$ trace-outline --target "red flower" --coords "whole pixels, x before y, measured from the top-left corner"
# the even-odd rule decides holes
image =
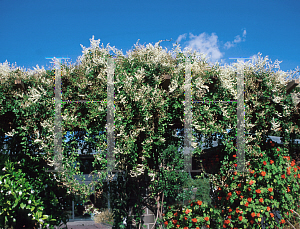
[[[229,224],[230,222],[230,220],[226,220],[225,219],[224,224]]]
[[[270,207],[267,207],[267,211],[270,211]]]
[[[270,199],[273,199],[273,196],[270,196]]]
[[[279,151],[278,147],[277,150],[278,151]]]
[[[236,158],[236,155],[233,155],[234,158]]]
[[[195,218],[191,220],[193,221],[192,222],[196,223],[197,221],[197,219]]]
[[[172,221],[174,225],[175,224],[177,223],[177,220],[174,220]]]
[[[256,193],[260,194],[262,192],[260,191],[262,190],[258,189],[257,188]]]
[[[231,212],[232,212],[232,209],[230,207],[228,211]]]
[[[241,216],[238,217],[241,222],[243,218],[242,216]]]
[[[209,221],[209,217],[205,217],[204,219],[205,221]]]
[[[241,191],[236,191],[237,195],[240,195],[241,193]]]
[[[188,227],[184,227],[184,229],[188,229]]]
[[[174,212],[174,216],[178,216],[178,215],[177,211],[175,214]]]
[[[190,211],[188,208],[185,213],[188,214]]]
[[[248,188],[248,191],[251,191],[251,188]]]
[[[163,223],[167,226],[168,225],[168,221],[166,221]]]
[[[230,191],[228,194],[229,197],[233,195],[232,194]]]
[[[178,229],[180,226],[180,225],[176,225]]]
[[[252,211],[251,216],[254,218],[256,214],[253,212]]]
[[[262,171],[261,174],[263,177],[266,175],[266,172]]]
[[[197,201],[197,204],[200,206],[202,203],[202,201]]]
[[[271,192],[273,191],[273,188],[268,188],[268,191]]]
[[[184,217],[184,220],[187,220],[187,217]]]
[[[263,164],[266,165],[268,163],[265,161],[263,161]]]
[[[260,217],[260,213],[257,213],[257,217]]]
[[[247,201],[245,205],[247,208],[249,204]]]
[[[252,180],[248,183],[251,185],[255,182]]]
[[[250,203],[252,200],[252,198],[247,198],[247,201]]]
[[[275,162],[272,160],[270,160],[270,164],[273,164]]]
[[[282,177],[281,178],[285,179],[285,174],[284,174],[280,176]]]
[[[272,213],[270,213],[271,217],[274,217],[274,214]]]
[[[263,202],[263,198],[260,198],[259,201],[260,202],[262,203]]]

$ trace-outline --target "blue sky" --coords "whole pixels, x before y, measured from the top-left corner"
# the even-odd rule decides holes
[[[298,27],[300,23],[300,1],[261,0],[243,1],[233,0],[229,1],[219,0],[202,1],[198,0],[174,1],[161,1],[113,0],[109,1],[93,0],[80,1],[76,0],[66,0],[62,1],[54,0],[49,1],[31,0],[0,0],[0,63],[8,62],[27,69],[32,69],[37,65],[50,69],[53,65],[46,57],[70,57],[73,64],[82,53],[81,44],[86,47],[90,47],[90,40],[94,34],[95,39],[100,39],[100,46],[109,44],[122,51],[125,56],[127,50],[133,49],[138,39],[140,44],[154,44],[160,40],[173,40],[161,42],[161,47],[171,50],[176,41],[180,44],[182,51],[186,46],[209,55],[212,62],[227,63],[234,62],[228,58],[239,57],[250,57],[262,52],[262,57],[269,56],[273,63],[276,59],[283,61],[280,65],[282,71],[295,70],[300,64],[300,48],[299,41],[300,31]]]

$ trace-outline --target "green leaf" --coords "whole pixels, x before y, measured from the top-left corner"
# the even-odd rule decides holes
[[[21,203],[20,206],[23,210],[24,209],[26,205],[27,204]]]

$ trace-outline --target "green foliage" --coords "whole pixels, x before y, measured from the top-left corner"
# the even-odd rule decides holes
[[[148,47],[144,49],[136,48],[128,59],[118,54],[114,71],[115,110],[114,118],[116,170],[124,170],[123,176],[118,176],[116,182],[110,181],[111,201],[115,219],[114,228],[122,228],[123,217],[128,216],[129,212],[135,214],[137,222],[143,212],[142,207],[147,204],[162,221],[161,203],[165,206],[181,198],[180,189],[189,175],[183,171],[183,152],[178,153],[178,148],[183,146],[183,139],[172,134],[178,129],[184,128],[185,106],[185,68],[186,60],[178,58],[186,56],[178,50],[175,59],[157,47]],[[54,121],[55,111],[53,86],[55,70],[36,73],[38,77],[20,72],[11,71],[0,86],[1,115],[10,114],[12,124],[5,122],[0,123],[1,146],[3,150],[4,134],[13,131],[7,145],[14,153],[28,156],[28,162],[38,157],[33,153],[37,151],[40,156],[49,166],[54,160]],[[103,183],[107,175],[107,138],[106,133],[107,103],[101,102],[107,98],[107,62],[111,55],[103,49],[90,48],[79,66],[62,66],[62,100],[77,100],[83,98],[88,101],[96,101],[100,103],[65,103],[61,104],[62,124],[62,133],[84,131],[81,140],[85,140],[85,145],[94,146],[97,152],[94,164],[98,166],[96,173],[101,177],[95,182]],[[257,65],[244,69],[245,89],[245,108],[246,132],[262,134],[255,139],[247,141],[248,158],[253,157],[250,153],[255,144],[264,145],[260,141],[265,139],[271,133],[273,118],[282,128],[282,142],[299,137],[299,114],[293,108],[292,100],[285,92],[285,85],[279,83],[278,74],[263,68],[264,61],[259,60]],[[230,156],[234,150],[230,142],[235,136],[237,121],[235,103],[192,103],[193,125],[196,138],[192,141],[200,142],[203,136],[207,137],[206,143],[211,143],[215,133],[219,133],[223,138],[220,144],[226,145],[223,167],[227,165]],[[198,60],[195,52],[189,56],[191,67],[191,85],[193,89],[192,101],[221,101],[236,100],[236,72],[229,67],[211,66],[204,60]],[[65,143],[63,137],[63,158],[62,162],[63,172],[57,174],[57,179],[70,193],[79,194],[83,199],[91,193],[89,187],[74,180],[74,175],[81,175],[77,166],[72,166],[78,159],[76,138]],[[220,220],[220,209],[211,212],[206,201],[197,209],[200,217],[209,215]],[[161,86],[163,73],[171,75],[169,91],[164,90]],[[22,78],[27,89],[24,93],[14,87],[15,77]],[[209,179],[215,186],[220,185],[221,174],[215,174]],[[256,93],[261,92],[264,97],[272,96],[273,101],[267,101]],[[41,174],[40,182],[49,182]],[[256,82],[257,78],[263,78],[261,85]],[[224,133],[225,129],[233,129],[230,134]],[[96,137],[100,131],[104,131],[104,136]],[[185,193],[184,198],[189,198],[190,193]],[[199,218],[204,224],[204,218]],[[279,97],[280,101],[273,102]],[[48,204],[47,208],[54,209]],[[36,171],[42,171],[41,167]],[[208,198],[203,194],[202,198]],[[44,206],[47,202],[41,202]]]
[[[4,155],[0,155],[3,160],[0,161],[0,182],[1,186],[0,197],[0,228],[4,227],[4,225],[11,227],[21,228],[24,224],[26,228],[33,228],[35,224],[40,225],[44,228],[48,225],[60,225],[62,221],[66,224],[68,218],[63,209],[69,208],[72,195],[68,195],[66,189],[61,187],[62,184],[56,181],[52,174],[43,172],[43,166],[46,164],[36,161],[28,160],[28,157],[24,156],[21,158],[17,156],[13,161],[8,157]]]

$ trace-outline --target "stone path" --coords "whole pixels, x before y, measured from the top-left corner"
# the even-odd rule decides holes
[[[111,225],[107,224],[103,224],[96,223],[93,221],[75,221],[73,222],[67,222],[67,225],[64,224],[58,227],[53,227],[56,229],[90,229],[111,229],[112,227]]]

